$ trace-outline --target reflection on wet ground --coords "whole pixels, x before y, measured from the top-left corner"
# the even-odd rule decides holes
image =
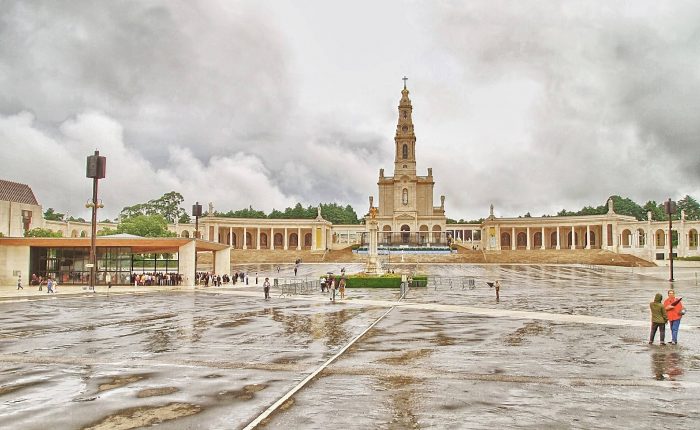
[[[264,302],[259,286],[260,298],[229,294],[240,287],[204,291],[134,295],[77,297],[0,304],[0,428],[42,428],[135,428],[157,424],[164,428],[242,428],[381,316],[387,309],[354,301],[359,298],[398,300],[396,290],[348,290],[349,300],[333,303],[319,292],[307,300],[276,297]],[[646,345],[647,330],[641,328],[472,315],[455,312],[397,307],[340,357],[264,422],[265,428],[611,428],[646,428],[661,422],[673,428],[692,428],[700,419],[700,334],[689,326],[698,324],[692,313],[682,320],[679,346]],[[666,283],[644,279],[632,273],[604,272],[572,267],[438,265],[415,268],[431,275],[471,277],[477,281],[474,290],[439,286],[411,290],[406,301],[643,320],[648,319],[648,303],[656,292],[665,292]],[[312,277],[340,267],[302,264],[299,277]],[[698,287],[680,284],[677,289],[688,304],[700,301]],[[501,300],[499,304],[485,282],[501,278]],[[260,274],[277,271],[274,266],[256,266]],[[349,274],[362,266],[346,265]]]

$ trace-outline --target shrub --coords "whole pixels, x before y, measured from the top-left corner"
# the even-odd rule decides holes
[[[700,261],[700,256],[689,256],[687,257],[678,257],[674,258],[674,260],[689,261]]]

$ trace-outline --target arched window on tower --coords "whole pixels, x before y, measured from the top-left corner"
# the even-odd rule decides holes
[[[402,194],[402,201],[403,205],[408,205],[408,190],[405,188],[404,187]]]
[[[404,144],[402,150],[402,155],[403,159],[409,158],[408,157],[408,148],[407,144]]]

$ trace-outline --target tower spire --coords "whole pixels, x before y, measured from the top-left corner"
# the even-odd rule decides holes
[[[414,132],[414,128],[412,120],[412,105],[409,96],[409,90],[407,89],[406,82],[408,78],[404,76],[402,79],[404,82],[404,86],[398,108],[399,114],[395,138],[395,167],[394,172],[395,176],[405,175],[415,176],[416,172],[415,147],[416,138]]]

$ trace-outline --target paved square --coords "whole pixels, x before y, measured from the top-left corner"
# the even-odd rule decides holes
[[[0,303],[0,427],[18,429],[45,428],[59,429],[88,428],[125,429],[161,422],[160,428],[244,428],[315,370],[320,373],[262,421],[261,428],[646,428],[656,426],[693,429],[700,420],[700,338],[693,304],[700,302],[699,288],[692,282],[680,282],[675,288],[691,310],[682,321],[679,346],[647,346],[649,302],[657,291],[665,295],[668,283],[624,269],[602,271],[584,267],[530,266],[421,265],[401,267],[446,277],[475,279],[474,289],[443,283],[412,291],[401,302],[396,290],[348,290],[349,299],[333,303],[322,292],[282,298],[273,288],[271,301],[263,301],[261,286],[198,289],[194,291],[138,293],[129,291],[68,294],[66,286],[58,296],[11,297]],[[303,265],[298,277],[315,277],[327,271],[340,271],[336,265]],[[247,266],[244,270],[264,276],[277,272],[271,265]],[[499,304],[485,282],[498,278],[503,285]],[[382,319],[326,367],[321,367],[383,315]],[[348,272],[359,271],[361,265],[346,265]]]

